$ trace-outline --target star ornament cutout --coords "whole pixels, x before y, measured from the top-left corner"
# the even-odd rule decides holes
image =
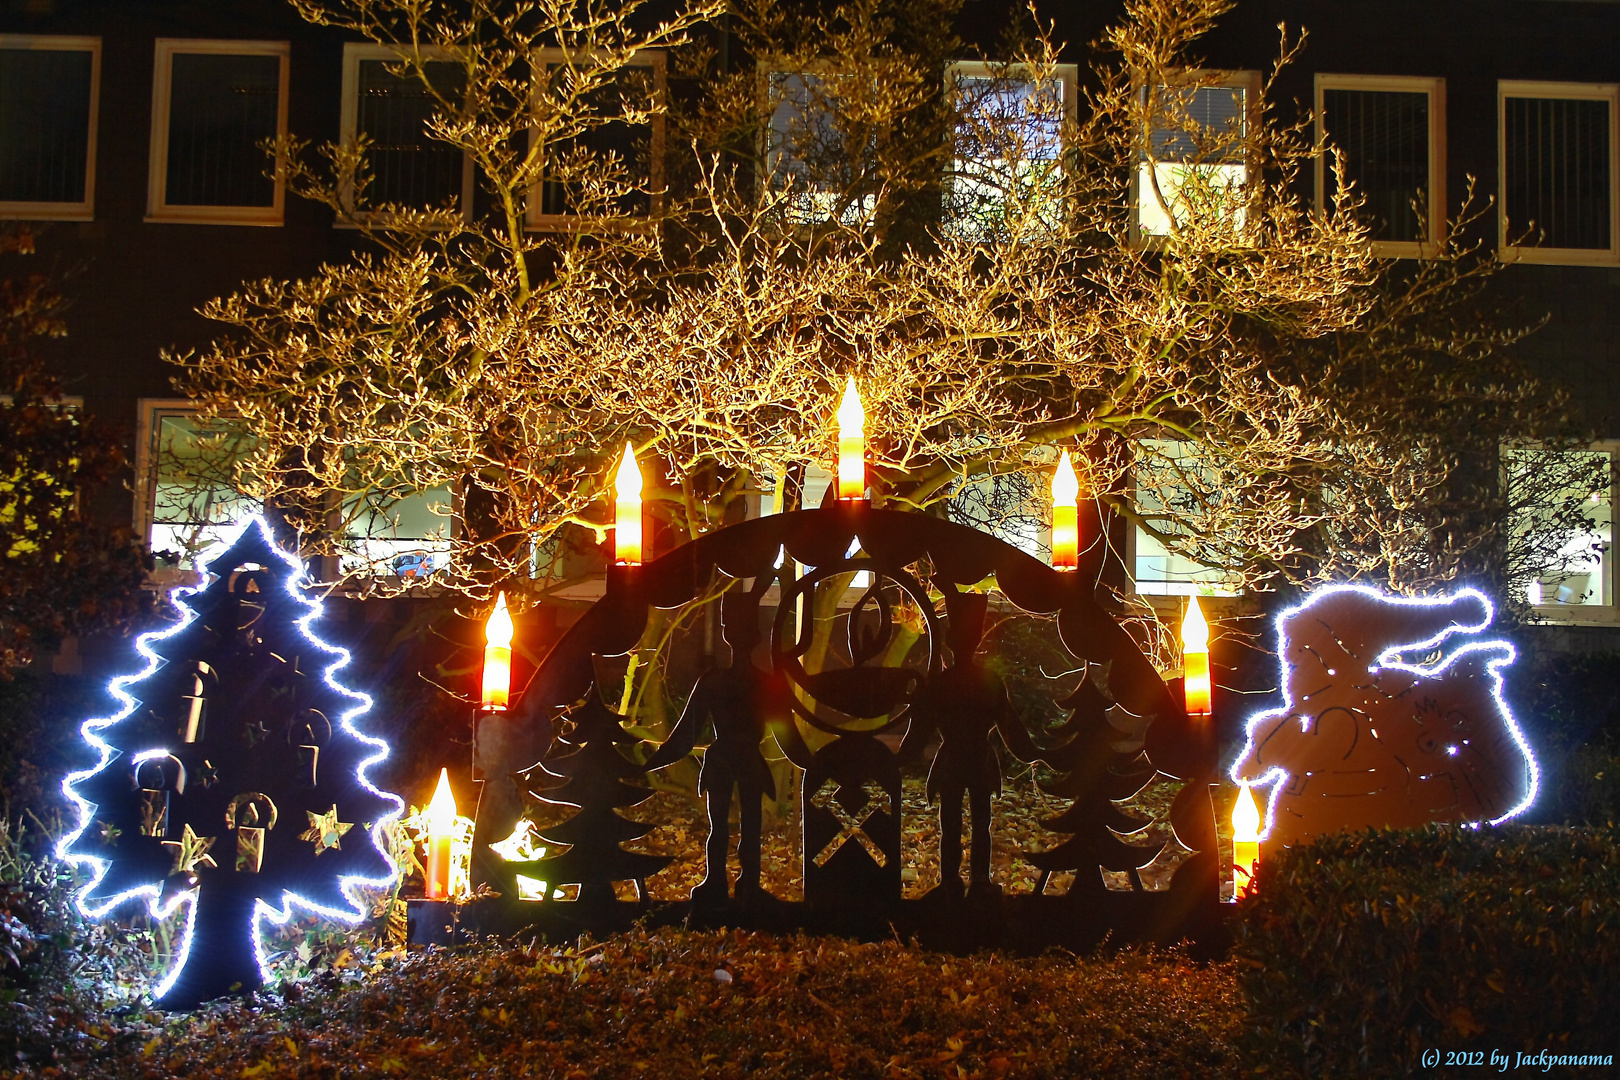
[[[341,850],[340,839],[353,827],[353,823],[346,823],[339,821],[335,802],[330,811],[321,815],[313,811],[306,811],[310,826],[301,834],[300,839],[314,843],[316,857],[327,849]]]
[[[212,856],[207,853],[215,841],[215,837],[200,837],[196,835],[190,824],[185,823],[180,839],[162,841],[162,846],[173,848],[171,854],[173,861],[172,874],[192,873],[199,866],[216,867],[216,863]]]

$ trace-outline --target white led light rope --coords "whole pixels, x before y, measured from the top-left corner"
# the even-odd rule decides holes
[[[334,658],[321,674],[329,689],[356,703],[340,717],[341,726],[353,737],[374,749],[356,768],[356,778],[364,789],[393,805],[393,809],[373,824],[368,835],[390,871],[380,879],[348,874],[338,879],[339,890],[350,906],[347,910],[317,903],[290,890],[283,890],[279,909],[261,898],[256,901],[252,929],[254,952],[262,977],[269,982],[271,974],[264,949],[264,921],[284,927],[296,907],[352,925],[366,916],[367,908],[357,893],[361,888],[386,888],[397,882],[401,870],[393,858],[387,832],[405,809],[402,798],[378,788],[367,777],[368,768],[389,756],[386,741],[358,730],[353,721],[371,709],[372,698],[342,685],[334,675],[353,659],[348,650],[324,642],[311,628],[322,613],[321,605],[305,596],[299,588],[304,579],[304,564],[278,546],[263,516],[256,514],[242,522],[224,546],[234,545],[247,529],[258,527],[268,547],[293,570],[286,580],[290,596],[309,610],[295,623],[310,645]],[[182,617],[173,627],[139,636],[135,646],[148,663],[142,671],[113,678],[107,689],[122,707],[112,716],[87,720],[80,726],[81,735],[100,755],[94,768],[71,773],[63,780],[62,791],[78,812],[78,824],[56,844],[57,857],[74,866],[88,868],[89,880],[74,898],[77,908],[86,918],[99,919],[130,900],[145,897],[148,914],[155,919],[167,919],[182,902],[190,905],[176,958],[152,992],[159,1000],[173,987],[189,956],[196,916],[196,890],[187,890],[164,901],[160,882],[137,886],[93,905],[88,899],[108,873],[109,862],[95,856],[72,853],[71,848],[91,823],[95,807],[76,792],[77,785],[103,771],[118,753],[99,733],[131,715],[140,704],[128,691],[155,673],[165,662],[151,647],[183,631],[198,616],[184,601],[205,587],[175,590],[173,600]],[[168,756],[167,749],[151,749],[136,754],[131,764]]]

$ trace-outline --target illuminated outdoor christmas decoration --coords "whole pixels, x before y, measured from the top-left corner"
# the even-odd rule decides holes
[[[488,845],[490,850],[507,862],[533,862],[544,858],[547,849],[540,841],[540,837],[532,822],[525,819],[519,821],[513,832],[507,839]],[[514,877],[519,899],[525,901],[538,901],[546,899],[549,889],[546,882],[517,873]]]
[[[1242,899],[1251,889],[1260,854],[1260,814],[1249,784],[1240,784],[1240,789],[1234,804],[1231,821],[1233,830],[1233,871],[1234,899]]]
[[[1209,650],[1209,629],[1196,596],[1191,596],[1181,629],[1183,655],[1185,710],[1191,715],[1208,715],[1211,711],[1211,684]]]
[[[1004,944],[1090,948],[1111,933],[1121,940],[1174,940],[1219,920],[1221,862],[1210,789],[1216,772],[1213,724],[1187,712],[1130,634],[1071,576],[981,530],[928,515],[873,507],[862,497],[720,527],[609,581],[606,596],[569,625],[501,724],[481,728],[474,759],[484,784],[472,867],[477,898],[459,906],[454,929],[435,909],[416,908],[414,940],[447,942],[470,927],[532,926],[547,937],[629,928],[637,919],[698,921],[764,928],[888,928],[938,947]],[[724,655],[696,678],[680,717],[660,744],[631,748],[641,737],[616,709],[623,690],[600,683],[611,661],[638,647],[655,607],[675,614],[710,597],[717,581]],[[987,598],[974,587],[991,576],[1011,606],[1054,617],[1059,642],[1086,676],[1063,703],[1073,718],[1059,730],[1031,730],[992,668],[978,659]],[[708,819],[705,877],[685,900],[652,899],[646,886],[666,857],[625,848],[650,830],[624,812],[650,796],[645,777],[683,761],[704,742],[698,781]],[[1046,760],[1061,775],[1046,788],[1070,805],[1041,824],[1051,831],[1023,855],[1043,872],[1039,889],[1005,893],[989,875],[989,824],[1000,768],[993,737],[1021,758]],[[931,754],[930,783],[947,836],[969,816],[972,844],[940,842],[941,886],[921,897],[907,896],[903,887],[901,765]],[[796,798],[802,824],[803,900],[773,897],[760,876],[763,798]],[[848,658],[825,666],[805,664],[814,625],[794,616],[847,593],[861,597],[848,611]],[[1166,809],[1144,819],[1119,804],[1165,778],[1183,782]],[[779,753],[794,765],[795,790],[783,791],[768,758]],[[579,808],[558,825],[533,812],[535,801]],[[892,646],[902,607],[915,635],[903,655]]]
[[[276,544],[266,521],[251,518],[207,565],[207,584],[176,593],[177,623],[137,640],[142,670],[114,679],[108,689],[122,707],[112,716],[84,721],[80,733],[98,758],[93,767],[67,775],[62,787],[76,814],[74,828],[57,844],[57,854],[87,876],[75,900],[82,915],[99,919],[138,899],[153,918],[166,918],[184,905],[187,910],[173,965],[152,992],[166,1006],[183,1007],[241,987],[251,989],[270,977],[262,943],[266,923],[285,924],[296,909],[355,924],[370,907],[358,889],[391,885],[399,871],[389,856],[388,835],[403,803],[372,785],[366,772],[388,753],[386,744],[356,727],[372,702],[336,678],[351,658],[346,650],[326,644],[313,629],[323,609],[303,593],[303,564]]]
[[[1052,567],[1059,569],[1075,569],[1078,564],[1079,537],[1078,524],[1078,509],[1079,483],[1066,448],[1061,455],[1051,483],[1052,505]]]
[[[615,477],[615,558],[617,562],[634,565],[643,561],[643,529],[642,502],[643,478],[631,444],[627,442]]]
[[[841,499],[859,499],[864,496],[866,487],[865,464],[865,411],[853,375],[848,380],[837,414],[839,432],[837,470],[837,496]]]
[[[1396,598],[1366,587],[1345,585],[1323,589],[1276,617],[1285,704],[1248,720],[1245,748],[1230,772],[1235,781],[1270,786],[1264,838],[1290,844],[1342,829],[1413,826],[1429,822],[1498,823],[1519,814],[1534,802],[1540,768],[1502,692],[1502,671],[1516,656],[1510,642],[1472,639],[1490,625],[1494,613],[1490,600],[1473,588],[1435,599]],[[1431,664],[1416,660],[1439,655]]]
[[[435,792],[425,812],[427,829],[426,858],[424,865],[425,894],[429,900],[441,900],[450,897],[452,886],[452,847],[455,836],[458,812],[449,781],[447,767],[441,773]]]
[[[503,711],[509,706],[512,645],[514,628],[503,592],[498,594],[496,603],[485,625],[486,642],[482,678],[481,706],[486,710]]]

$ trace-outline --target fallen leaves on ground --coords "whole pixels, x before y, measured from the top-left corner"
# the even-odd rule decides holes
[[[734,932],[638,931],[581,948],[479,946],[462,952],[431,950],[395,956],[364,980],[324,977],[243,1002],[217,1004],[190,1016],[129,1019],[115,1038],[75,1040],[54,1063],[4,1075],[98,1078],[242,1078],[316,1080],[341,1077],[504,1078],[778,1078],[1223,1077],[1243,1074],[1229,1041],[1242,1011],[1241,991],[1229,965],[1199,965],[1176,953],[1124,952],[1097,958],[948,957],[902,945]]]

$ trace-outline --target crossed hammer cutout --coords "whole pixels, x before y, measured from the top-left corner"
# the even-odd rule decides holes
[[[892,812],[893,804],[888,792],[876,780],[868,779],[862,783],[861,790],[866,796],[866,802],[856,814],[850,815],[836,796],[842,787],[836,781],[829,779],[824,781],[811,800],[812,805],[832,814],[840,824],[840,831],[814,857],[815,866],[824,866],[849,839],[858,840],[879,867],[887,867],[887,857],[863,828],[865,822],[875,811]]]

